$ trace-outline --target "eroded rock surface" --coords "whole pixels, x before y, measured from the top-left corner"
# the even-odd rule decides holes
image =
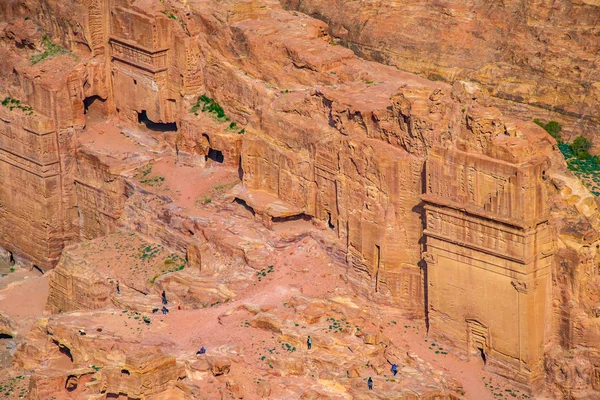
[[[502,114],[502,105],[468,82],[436,83],[379,63],[358,58],[351,50],[333,44],[328,25],[269,0],[195,1],[123,0],[11,1],[0,3],[0,100],[0,238],[3,264],[49,271],[48,316],[40,309],[17,321],[17,349],[6,385],[27,384],[30,397],[98,398],[369,398],[493,398],[499,386],[522,398],[532,395],[593,397],[598,389],[598,211],[595,199],[566,168],[553,140],[539,126]],[[2,286],[0,302],[10,309],[10,296],[44,282],[24,279]],[[487,372],[481,372],[472,355],[485,359]],[[371,393],[365,384],[373,376],[377,390]],[[308,334],[314,339],[312,350],[304,348]],[[399,377],[388,372],[394,362],[399,366]],[[208,347],[207,355],[194,354],[202,346]]]
[[[568,135],[573,137],[583,133],[593,139],[598,129],[597,108],[599,92],[595,55],[600,47],[596,23],[600,11],[598,2],[564,0],[549,4],[545,2],[532,2],[525,4],[515,2],[493,3],[478,1],[460,3],[427,1],[421,2],[406,1],[384,2],[361,1],[282,0],[282,4],[328,22],[330,33],[336,42],[356,51],[360,56],[391,65],[431,79],[452,82],[459,80],[469,80],[478,84],[495,98],[496,104],[510,114],[529,120],[536,118],[562,120]]]

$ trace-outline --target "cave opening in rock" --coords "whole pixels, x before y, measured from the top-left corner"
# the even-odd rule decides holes
[[[86,97],[84,100],[84,114],[95,112],[101,113],[104,107],[104,102],[106,101],[99,96],[95,95],[94,96]]]
[[[177,127],[176,123],[172,122],[167,123],[155,122],[149,119],[147,116],[146,110],[142,110],[141,112],[138,112],[138,123],[142,123],[149,129],[153,131],[160,132],[172,132],[177,131]]]
[[[68,357],[71,362],[73,362],[73,357],[71,352],[69,348],[63,344],[62,344],[56,340],[53,339],[54,344],[58,347],[60,353]]]
[[[483,348],[482,347],[478,347],[478,349],[480,353],[482,359],[484,363],[485,365],[487,361],[485,352]]]
[[[75,375],[69,375],[65,383],[65,389],[70,392],[71,392],[77,389],[78,385],[78,377]]]
[[[224,156],[222,152],[221,151],[210,148],[209,147],[208,155],[207,153],[206,160],[210,160],[209,159],[218,163],[223,163],[224,161]]]
[[[277,222],[299,221],[301,220],[308,221],[312,221],[312,217],[304,213],[300,213],[295,215],[283,217],[273,217],[272,220],[274,223]]]
[[[122,369],[121,372],[121,374],[126,375],[130,375],[130,372],[126,369]]]
[[[4,333],[0,333],[0,339],[12,339],[13,337],[14,336]]]

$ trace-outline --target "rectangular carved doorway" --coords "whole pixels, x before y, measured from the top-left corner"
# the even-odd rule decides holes
[[[476,320],[467,320],[467,341],[468,351],[470,355],[476,354],[480,355],[485,363],[487,362],[487,357],[490,345],[489,340],[490,336],[488,327]]]

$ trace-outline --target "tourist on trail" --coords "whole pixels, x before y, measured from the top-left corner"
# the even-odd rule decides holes
[[[371,377],[369,377],[367,382],[368,384],[368,386],[369,390],[373,390],[373,381]]]
[[[396,376],[397,372],[397,365],[395,364],[393,364],[391,368],[391,370],[394,376]]]
[[[164,305],[161,310],[163,315],[167,314],[169,311]]]
[[[312,340],[310,336],[308,336],[307,341],[307,346],[308,350],[311,350],[312,344]]]
[[[162,304],[164,305],[168,304],[168,301],[167,300],[165,291],[163,290],[161,297],[162,299]]]
[[[198,352],[195,354],[199,355],[207,353],[206,352],[206,350],[204,346],[202,346]]]
[[[120,289],[119,280],[118,282],[117,280],[116,285],[117,294],[120,294]]]

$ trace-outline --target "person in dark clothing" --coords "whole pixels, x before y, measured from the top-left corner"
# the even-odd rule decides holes
[[[373,381],[371,377],[369,377],[367,382],[368,384],[368,386],[369,390],[373,390]]]
[[[165,305],[169,304],[168,303],[166,296],[166,294],[164,290],[163,291],[161,296],[162,300],[162,304]]]
[[[116,284],[116,288],[117,294],[120,294],[120,288],[119,281],[117,281]]]
[[[199,355],[207,353],[206,352],[206,350],[204,346],[202,346],[198,352],[195,354]]]
[[[167,314],[169,311],[164,305],[161,310],[163,315]]]
[[[397,365],[395,364],[393,364],[391,368],[391,370],[394,376],[398,375],[397,374]]]
[[[307,346],[308,350],[311,350],[312,344],[312,338],[309,336],[308,335],[307,342]]]

